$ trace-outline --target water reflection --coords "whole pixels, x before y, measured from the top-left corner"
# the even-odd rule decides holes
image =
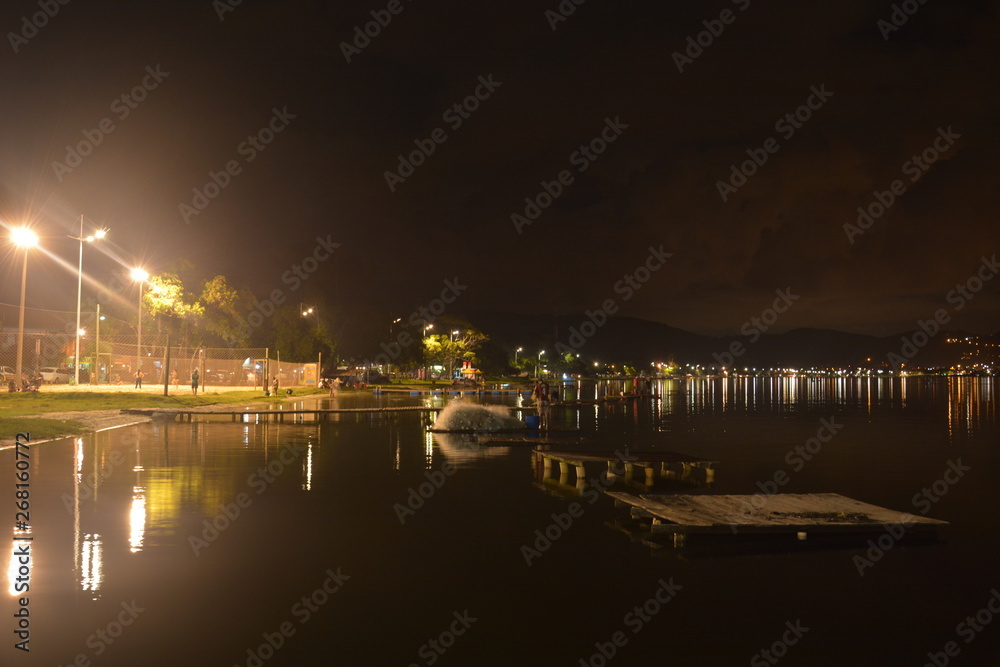
[[[466,434],[442,433],[427,433],[432,450],[435,440],[441,456],[456,468],[473,467],[487,459],[504,457],[510,454],[511,447],[497,446],[483,441],[490,436],[474,436]]]
[[[80,561],[80,568],[79,575],[80,589],[91,594],[91,599],[96,600],[100,598],[100,592],[103,581],[103,547],[100,535],[92,534],[86,534],[79,549]]]
[[[314,489],[321,429],[314,426],[290,426],[263,422],[256,424],[159,424],[99,433],[71,441],[68,450],[54,443],[39,451],[50,456],[58,455],[64,462],[62,479],[69,479],[58,505],[67,511],[67,537],[72,536],[72,573],[78,589],[94,600],[99,599],[109,573],[122,572],[119,558],[138,557],[153,547],[176,547],[183,544],[187,533],[180,528],[195,515],[214,517],[222,504],[229,503],[242,491],[254,496],[258,490],[249,485],[250,476],[262,469],[277,469],[283,451],[291,442],[304,442],[305,447],[290,466],[287,452],[279,475],[281,483],[292,483],[306,492]],[[9,591],[14,595],[18,563],[12,558],[8,566]],[[19,547],[16,539],[11,553]],[[115,564],[108,560],[113,553]]]
[[[216,515],[241,492],[255,493],[247,478],[266,465],[277,466],[283,449],[291,442],[304,446],[294,463],[285,466],[277,482],[296,492],[328,493],[331,475],[345,474],[331,463],[330,453],[338,448],[338,460],[351,456],[354,466],[370,457],[385,471],[434,471],[445,460],[457,467],[480,468],[520,454],[521,447],[483,445],[457,435],[427,433],[433,414],[401,413],[395,416],[359,413],[332,416],[325,424],[238,423],[158,424],[97,434],[38,449],[52,463],[45,471],[59,511],[64,543],[55,547],[65,566],[64,573],[75,589],[96,600],[112,579],[128,571],[122,564],[137,563],[154,548],[186,549],[191,526]],[[661,434],[699,423],[694,417],[724,418],[751,413],[780,417],[798,411],[839,408],[903,419],[930,419],[946,428],[953,442],[960,442],[998,421],[994,378],[881,377],[862,378],[760,377],[661,379],[655,384],[656,397],[622,399],[619,393],[629,387],[623,381],[574,383],[564,395],[590,401],[597,397],[615,399],[553,409],[554,424],[574,433],[564,435],[568,441],[645,445],[646,451],[678,447]],[[378,433],[376,451],[353,454],[357,441],[343,436],[341,429],[355,434]],[[524,401],[520,395],[487,396],[477,400],[515,407]],[[402,397],[408,405],[446,404],[452,397]],[[15,594],[17,563],[13,558],[6,569],[9,593]],[[630,438],[631,434],[648,434],[649,440]],[[682,469],[679,480],[689,480]],[[48,525],[60,525],[51,517]]]
[[[871,413],[885,409],[910,413],[935,412],[945,418],[942,408],[946,408],[949,433],[954,437],[967,437],[997,418],[995,378],[918,376],[815,377],[800,375],[776,376],[697,377],[654,380],[652,396],[640,397],[622,396],[632,390],[630,382],[623,380],[578,380],[564,384],[563,398],[571,406],[553,409],[554,425],[563,428],[598,432],[609,427],[606,418],[626,417],[636,430],[666,431],[681,418],[758,413],[764,415],[805,412],[810,410],[841,408]],[[483,396],[483,402],[522,405],[521,396],[503,401]]]
[[[307,450],[305,458],[303,462],[303,480],[301,488],[306,491],[312,491],[313,463],[313,444],[311,441],[307,446]]]
[[[130,546],[130,551],[134,553],[142,550],[143,540],[145,534],[146,518],[146,508],[145,489],[140,486],[133,487],[133,498],[130,513],[130,536],[129,540]]]
[[[947,418],[949,434],[952,438],[959,435],[969,435],[979,430],[984,423],[996,421],[997,416],[993,380],[989,378],[963,377],[949,378],[948,391],[948,414]]]
[[[22,593],[17,589],[19,588],[17,579],[19,575],[18,572],[20,566],[16,554],[19,553],[24,542],[22,541],[13,540],[10,556],[7,575],[8,583],[8,591],[11,596],[20,597]]]

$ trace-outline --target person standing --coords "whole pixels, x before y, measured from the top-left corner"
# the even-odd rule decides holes
[[[550,393],[548,383],[539,379],[536,383],[534,391],[534,395],[537,409],[539,414],[540,428],[547,428],[549,421]]]
[[[199,385],[200,377],[199,371],[196,367],[192,372],[191,379],[191,386],[193,394],[197,395]]]
[[[134,373],[135,381],[135,389],[142,389],[142,382],[144,375],[141,368]]]
[[[176,389],[178,385],[179,381],[177,370],[173,369],[170,374],[171,383],[174,387]]]

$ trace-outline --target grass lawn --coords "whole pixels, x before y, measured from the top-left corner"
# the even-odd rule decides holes
[[[186,408],[217,404],[237,404],[253,402],[279,403],[288,396],[282,391],[279,396],[267,397],[262,392],[246,391],[231,391],[203,393],[196,396],[186,393],[166,397],[149,393],[69,391],[30,393],[0,393],[0,419],[5,420],[26,415],[37,415],[54,412],[84,411],[135,408]],[[303,396],[327,392],[310,387],[293,389],[292,396]]]
[[[128,408],[187,408],[217,404],[278,403],[289,396],[285,393],[272,397],[267,397],[260,391],[232,391],[203,393],[196,396],[186,393],[168,397],[149,393],[76,391],[68,390],[37,393],[0,393],[0,439],[12,439],[17,433],[30,432],[33,441],[44,440],[86,433],[93,429],[78,421],[29,416],[53,413],[106,410],[118,410]],[[327,392],[313,388],[295,388],[291,396],[303,396]]]
[[[32,418],[16,417],[10,418],[3,414],[0,418],[0,426],[3,430],[2,435],[12,438],[18,433],[30,433],[32,441],[52,439],[58,437],[78,435],[88,431],[83,424],[74,421],[42,418]]]

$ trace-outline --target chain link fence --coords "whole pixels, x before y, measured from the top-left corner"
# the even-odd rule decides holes
[[[277,361],[267,348],[212,348],[171,345],[168,354],[166,337],[154,335],[149,337],[143,336],[140,349],[135,336],[121,335],[97,338],[88,334],[80,339],[80,384],[133,384],[137,370],[142,370],[144,383],[190,385],[194,370],[198,369],[201,386],[260,388],[272,386],[275,378],[282,387],[317,385],[317,364]],[[25,332],[23,340],[22,371],[30,376],[41,375],[46,382],[69,383],[75,380],[74,356],[75,336],[68,333],[49,333]],[[17,333],[3,331],[0,335],[0,380],[7,382],[14,378],[17,352]]]

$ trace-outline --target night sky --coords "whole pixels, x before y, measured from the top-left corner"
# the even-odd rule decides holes
[[[29,305],[75,309],[76,228],[80,214],[112,231],[106,252],[155,273],[188,259],[198,279],[221,273],[261,295],[280,288],[290,302],[309,301],[339,314],[346,334],[385,325],[437,297],[449,279],[468,286],[448,313],[482,310],[545,315],[582,313],[612,298],[622,313],[712,335],[730,334],[772,304],[779,289],[800,297],[775,326],[775,332],[805,326],[881,335],[907,330],[942,307],[950,310],[953,326],[982,334],[999,330],[1000,279],[958,304],[948,293],[977,273],[989,278],[1000,268],[981,264],[998,252],[997,195],[1000,35],[997,3],[982,1],[839,2],[582,2],[540,0],[488,3],[262,1],[134,3],[49,0],[56,15],[25,27],[47,2],[17,0],[0,9],[3,122],[0,126],[0,215],[9,225],[31,219],[49,252],[70,263],[70,271],[37,252],[30,260]],[[288,272],[317,249],[317,237],[340,245],[296,290]],[[0,301],[17,304],[20,264],[4,244]],[[660,247],[672,256],[636,291],[619,284]],[[122,272],[121,265],[88,247],[86,271],[103,283]],[[895,200],[866,229],[845,230],[878,198]],[[434,148],[411,173],[398,163],[420,144]],[[556,197],[530,221],[525,198],[538,200],[546,184]],[[743,184],[732,170],[761,155]],[[354,42],[366,23],[375,36]],[[67,154],[82,143],[83,158]]]

